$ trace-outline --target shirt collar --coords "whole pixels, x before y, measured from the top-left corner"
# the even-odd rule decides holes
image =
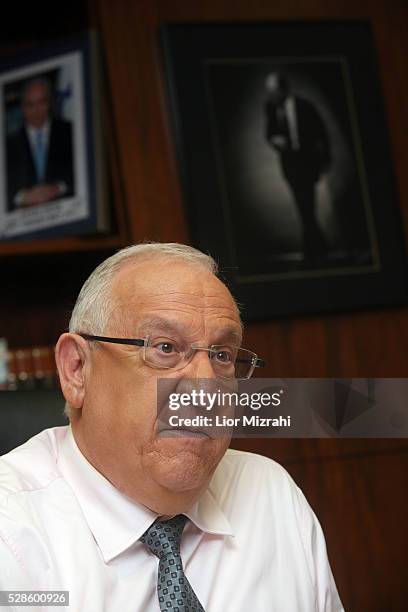
[[[123,552],[136,542],[156,519],[158,515],[144,506],[135,502],[122,493],[88,462],[76,444],[71,427],[68,427],[66,436],[61,446],[58,461],[59,467],[63,476],[73,490],[88,525],[100,549],[106,563]],[[233,534],[230,523],[220,507],[211,490],[211,485],[196,503],[185,514],[199,529],[207,533],[225,536]]]

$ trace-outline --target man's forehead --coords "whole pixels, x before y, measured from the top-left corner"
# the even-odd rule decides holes
[[[204,319],[219,318],[231,319],[240,326],[240,320],[237,307],[227,287],[209,271],[204,268],[177,261],[163,263],[163,261],[152,261],[129,265],[118,272],[112,285],[114,295],[124,313],[137,316],[138,321],[149,320],[188,321],[189,317],[199,316]]]
[[[166,261],[160,258],[128,264],[118,271],[113,280],[112,289],[117,296],[144,301],[161,297],[169,296],[169,299],[181,300],[193,297],[198,300],[203,300],[207,299],[216,301],[221,299],[235,303],[227,287],[213,274],[202,266],[190,264],[181,260]]]

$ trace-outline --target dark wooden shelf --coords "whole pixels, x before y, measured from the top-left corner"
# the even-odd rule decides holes
[[[112,248],[120,248],[126,245],[126,241],[123,236],[115,235],[113,236],[106,236],[84,237],[79,236],[45,240],[17,241],[0,243],[0,257],[5,256],[23,255],[41,253],[57,253],[79,251],[101,250]]]

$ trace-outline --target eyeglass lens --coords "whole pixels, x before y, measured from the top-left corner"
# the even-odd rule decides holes
[[[216,375],[227,378],[247,378],[253,369],[254,354],[244,349],[222,345],[214,345],[208,349],[199,347],[191,347],[187,350],[181,351],[176,342],[168,341],[163,341],[157,342],[153,340],[145,348],[145,361],[154,367],[162,369],[179,369],[185,366],[191,358],[196,350],[207,350],[213,369]]]

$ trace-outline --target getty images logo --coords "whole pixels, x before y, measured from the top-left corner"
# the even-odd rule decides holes
[[[250,408],[253,410],[259,410],[265,407],[276,407],[280,406],[283,392],[282,388],[279,392],[270,393],[266,392],[261,393],[257,392],[250,393],[226,392],[219,390],[212,392],[208,392],[201,389],[199,390],[192,390],[187,393],[173,393],[169,394],[169,409],[175,411],[183,407],[195,407],[204,409],[210,412],[215,407],[235,407]]]

